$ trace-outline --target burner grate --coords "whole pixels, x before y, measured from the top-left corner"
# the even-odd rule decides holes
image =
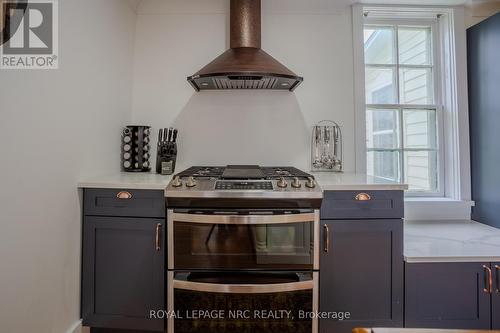
[[[300,170],[294,167],[263,167],[262,169],[266,176],[266,177],[270,178],[289,177],[293,177],[304,178],[311,177],[313,176]]]
[[[207,167],[198,166],[194,166],[187,169],[179,173],[178,176],[183,177],[187,177],[191,176],[201,178],[220,178],[222,175],[224,171],[225,167],[215,167],[211,166]]]
[[[193,166],[179,173],[178,176],[183,177],[187,177],[191,176],[199,178],[212,178],[221,179],[225,178],[230,179],[276,179],[280,177],[294,177],[303,178],[312,177],[311,175],[294,167],[269,167],[247,166],[231,166],[227,167],[213,166]]]

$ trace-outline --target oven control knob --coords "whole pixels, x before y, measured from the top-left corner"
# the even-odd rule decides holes
[[[198,184],[197,183],[194,177],[190,176],[187,181],[186,184],[187,187],[194,187]]]
[[[176,187],[180,187],[182,186],[182,182],[179,176],[175,176],[175,177],[172,182],[172,186],[178,188]]]
[[[286,188],[288,184],[287,183],[287,182],[284,177],[280,177],[278,181],[277,182],[277,186],[281,188]]]
[[[301,184],[298,177],[294,177],[293,181],[292,181],[291,185],[293,188],[297,188],[297,189],[301,187]]]
[[[312,177],[308,177],[308,179],[305,184],[307,186],[305,187],[311,188],[315,188],[316,186],[316,182],[314,178]]]

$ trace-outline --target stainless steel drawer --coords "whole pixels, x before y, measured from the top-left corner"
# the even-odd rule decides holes
[[[404,217],[404,191],[325,191],[321,211],[321,219],[364,219],[393,218],[398,219]]]
[[[165,205],[164,192],[159,190],[139,190],[117,189],[84,189],[84,215],[107,216],[151,217],[165,218]]]

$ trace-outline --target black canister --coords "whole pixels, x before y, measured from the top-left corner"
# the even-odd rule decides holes
[[[151,170],[150,161],[151,146],[150,143],[150,134],[151,128],[148,126],[127,126],[123,129],[122,136],[122,170],[128,172],[147,172]]]

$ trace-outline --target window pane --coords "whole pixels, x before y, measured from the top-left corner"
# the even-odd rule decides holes
[[[404,154],[405,182],[409,185],[409,191],[426,192],[437,192],[438,188],[438,180],[437,151],[406,151]]]
[[[400,147],[399,143],[400,139],[399,130],[400,126],[399,121],[399,114],[398,110],[375,109],[376,110],[368,109],[366,115],[367,125],[366,123],[367,137],[367,148],[376,148],[395,149]]]
[[[404,148],[419,149],[437,149],[437,129],[436,110],[403,110],[403,132]]]
[[[390,27],[366,27],[364,31],[365,62],[367,64],[395,64],[394,28]]]
[[[367,157],[367,171],[368,175],[398,182],[400,182],[400,173],[399,152],[395,151],[369,151]]]
[[[415,65],[431,65],[431,28],[399,27],[398,32],[399,62],[400,64]]]
[[[418,69],[400,68],[400,104],[420,104],[424,105],[429,104],[433,104],[432,72],[430,68]]]
[[[396,91],[395,76],[395,70],[392,68],[379,68],[367,67],[365,72],[366,80],[366,104],[395,104],[397,95]]]

